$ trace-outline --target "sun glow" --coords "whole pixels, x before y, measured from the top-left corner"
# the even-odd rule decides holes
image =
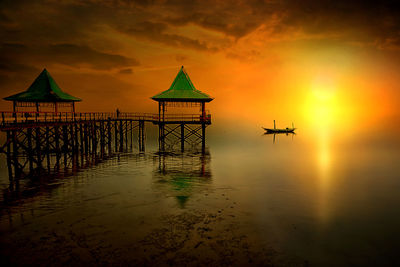
[[[312,82],[309,90],[309,94],[307,100],[305,104],[305,116],[308,122],[314,127],[318,125],[319,127],[323,126],[328,127],[331,125],[338,113],[340,106],[337,100],[337,90],[333,81],[329,76],[317,76]]]
[[[322,129],[329,130],[329,134],[346,134],[354,125],[354,120],[357,116],[355,107],[358,103],[352,103],[355,101],[348,89],[348,86],[339,80],[335,80],[332,76],[322,75],[324,76],[317,76],[309,85],[307,90],[303,107],[303,112],[304,120],[312,131],[318,131]]]

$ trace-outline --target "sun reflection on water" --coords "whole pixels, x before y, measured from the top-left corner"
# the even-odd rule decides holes
[[[322,222],[328,222],[330,213],[329,197],[331,186],[331,172],[331,148],[329,131],[325,129],[320,131],[317,147],[317,163],[318,173],[317,173],[319,188],[319,196],[318,215]]]
[[[305,114],[308,124],[314,135],[314,144],[316,156],[316,173],[318,193],[318,202],[317,215],[322,224],[327,223],[330,217],[331,209],[329,201],[332,188],[332,136],[337,131],[342,107],[339,102],[337,89],[333,80],[326,76],[319,76],[312,82],[309,95],[304,108]]]

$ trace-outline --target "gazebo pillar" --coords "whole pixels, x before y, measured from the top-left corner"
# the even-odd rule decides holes
[[[160,123],[161,115],[161,102],[158,102],[158,120]]]
[[[206,134],[205,132],[206,126],[205,121],[203,121],[202,126],[202,153],[205,153],[205,138]]]
[[[205,121],[205,102],[201,102],[201,107],[202,121]]]
[[[164,122],[165,118],[165,102],[162,102],[162,119]]]
[[[159,101],[159,114],[158,118],[159,124],[159,149],[160,147],[161,151],[164,151],[165,147],[165,127],[164,123],[165,117],[165,102],[161,101]]]

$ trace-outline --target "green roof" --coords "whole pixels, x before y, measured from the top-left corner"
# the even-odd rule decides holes
[[[169,89],[158,94],[152,97],[153,100],[160,101],[165,101],[198,102],[209,102],[213,100],[210,96],[196,89],[192,83],[188,75],[182,66],[175,79]]]
[[[62,91],[51,76],[49,72],[45,68],[27,90],[23,92],[5,98],[3,99],[11,101],[30,102],[70,102],[81,101],[81,99],[70,95]]]

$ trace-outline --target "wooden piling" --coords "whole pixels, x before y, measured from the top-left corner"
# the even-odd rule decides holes
[[[95,157],[97,153],[97,131],[96,122],[93,121],[91,124],[91,130],[92,146],[92,152]]]
[[[84,123],[84,154],[87,155],[88,155],[89,151],[88,136],[88,124],[86,123]]]
[[[140,143],[142,144],[141,151],[144,152],[145,150],[145,123],[142,119],[141,123],[142,122],[141,138],[142,142]]]
[[[32,151],[33,153],[32,138],[32,128],[28,128],[27,131],[27,137],[28,149],[27,153],[28,157],[29,171],[29,173],[33,173],[33,158]]]
[[[115,134],[114,132],[115,138],[115,152],[119,151],[118,150],[118,130],[117,121],[114,121],[114,130]]]
[[[202,153],[206,152],[205,151],[205,139],[206,135],[205,131],[206,127],[205,123],[203,121],[202,126]]]
[[[128,122],[126,119],[124,125],[125,123],[125,148],[127,152],[128,149]]]
[[[123,152],[123,142],[124,138],[123,134],[124,136],[123,125],[123,121],[121,120],[119,120],[119,123],[120,127],[119,125],[120,133],[119,140],[120,142],[119,147],[120,147],[119,151],[122,152]]]
[[[11,162],[11,142],[12,142],[10,130],[6,132],[7,140],[6,153],[7,163],[9,179],[10,183],[14,182],[13,181],[12,163]]]
[[[59,127],[57,126],[55,126],[54,133],[56,154],[56,166],[55,166],[57,171],[59,171],[60,167],[60,163],[61,153],[60,148],[59,131]]]
[[[130,147],[132,151],[133,148],[133,122],[134,121],[130,120]]]
[[[108,144],[108,154],[111,155],[112,151],[112,142],[111,125],[111,121],[109,117],[108,119],[107,126]]]
[[[184,129],[184,124],[182,123],[180,127],[181,129],[181,152],[184,152],[184,144],[185,140]]]
[[[104,155],[105,149],[105,144],[104,127],[104,123],[102,120],[100,123],[100,144],[101,148],[100,149],[101,153],[101,157],[105,156]]]
[[[42,163],[42,154],[41,137],[41,131],[40,127],[38,127],[34,130],[36,130],[36,148],[37,166],[39,174],[41,172],[43,168]]]
[[[78,155],[79,151],[79,124],[74,123],[76,124],[73,125],[74,131],[74,136],[75,142],[74,140],[75,148],[75,152],[76,156]]]
[[[50,173],[51,164],[50,157],[50,129],[47,125],[45,134],[46,148],[46,165],[48,173]]]
[[[17,135],[15,130],[13,130],[12,133],[12,137],[13,151],[12,156],[14,168],[14,181],[19,179],[20,177],[20,169],[18,163],[18,150]]]
[[[69,143],[68,138],[68,132],[67,125],[63,125],[62,128],[62,133],[63,137],[62,138],[63,142],[63,146],[62,150],[64,157],[64,162],[63,160],[64,165],[64,169],[68,168],[67,167],[67,156]]]
[[[81,166],[83,166],[84,162],[84,140],[83,129],[83,125],[81,122],[79,125],[79,130],[80,140],[79,147],[81,163]]]

